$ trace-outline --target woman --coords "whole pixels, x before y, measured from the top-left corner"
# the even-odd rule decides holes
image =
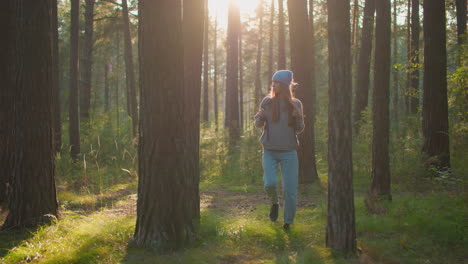
[[[283,228],[287,231],[294,220],[296,209],[296,205],[298,178],[298,162],[296,150],[298,146],[297,134],[301,133],[304,128],[304,120],[303,116],[302,103],[292,95],[292,87],[297,84],[292,82],[293,73],[290,71],[282,70],[276,72],[272,78],[272,83],[270,95],[266,96],[261,102],[259,111],[255,116],[255,126],[263,128],[263,132],[260,141],[263,147],[263,159],[262,163],[264,171],[263,177],[265,190],[272,203],[269,215],[270,221],[276,221],[278,217],[279,204],[277,186],[277,180],[278,164],[280,165],[283,185],[284,209],[284,223]]]

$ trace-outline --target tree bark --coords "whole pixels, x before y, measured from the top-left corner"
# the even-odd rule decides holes
[[[328,214],[326,234],[326,245],[336,250],[347,252],[356,252],[356,241],[353,184],[352,147],[351,102],[351,73],[350,28],[349,0],[328,0],[328,32],[329,40],[328,44],[329,56],[329,83],[328,146],[328,163],[329,167],[328,186]]]
[[[359,134],[359,128],[362,112],[368,107],[368,100],[370,76],[370,69],[373,37],[374,25],[375,0],[365,0],[363,27],[360,51],[358,61],[358,70],[355,91],[355,96],[353,116],[353,120],[355,132]]]
[[[83,46],[82,69],[81,73],[82,75],[81,83],[80,102],[80,112],[81,120],[87,120],[89,117],[90,102],[91,98],[92,72],[92,66],[93,62],[92,58],[93,44],[93,28],[94,8],[95,0],[85,0],[85,30],[83,43],[84,47]]]
[[[412,0],[411,23],[411,29],[410,56],[411,60],[410,67],[410,99],[411,101],[410,106],[410,113],[415,114],[417,113],[419,105],[419,38],[420,30],[419,7],[419,0]]]
[[[209,102],[208,85],[209,79],[208,81],[209,61],[209,44],[208,46],[209,38],[209,25],[208,4],[208,0],[205,0],[205,7],[206,17],[204,23],[204,37],[203,46],[204,44],[203,51],[204,49],[203,56],[203,122],[207,125],[209,121]],[[186,45],[190,45],[188,42]]]
[[[13,11],[11,15],[15,21],[14,25],[15,37],[8,39],[14,43],[14,56],[10,66],[15,80],[12,88],[14,92],[13,109],[21,109],[21,111],[12,111],[13,128],[14,132],[12,153],[14,153],[12,168],[11,192],[9,196],[8,215],[4,223],[3,228],[35,226],[42,223],[48,222],[57,215],[58,206],[56,198],[54,166],[53,123],[52,103],[54,91],[53,63],[53,1],[41,0],[17,0],[11,3]]]
[[[448,119],[447,84],[447,72],[446,34],[445,1],[441,0],[423,0],[424,15],[423,20],[424,42],[424,60],[423,99],[422,123],[424,140],[423,151],[429,158],[428,163],[441,169],[450,167],[450,161]]]
[[[54,148],[56,152],[60,152],[62,143],[62,132],[61,111],[60,96],[59,69],[60,71],[59,62],[59,46],[58,29],[57,0],[52,0],[52,24],[53,30],[52,34],[53,39],[52,42],[53,46],[52,50],[53,54],[53,91],[54,89],[52,108],[53,106],[53,116],[54,138]]]
[[[273,74],[273,67],[274,55],[273,51],[274,33],[275,4],[275,0],[271,0],[270,15],[269,36],[268,58],[268,73],[267,77],[269,81],[270,80]],[[266,84],[266,88],[265,93],[269,93],[270,86]]]
[[[244,79],[243,58],[242,52],[243,48],[242,33],[242,26],[239,30],[239,125],[241,130],[243,129],[244,121],[244,99],[243,101],[244,95],[244,88],[243,83]]]
[[[399,93],[399,70],[397,67],[393,67],[393,96],[392,94],[393,109],[392,114],[393,112],[393,118],[397,125],[398,124],[399,108],[398,109]],[[393,2],[393,58],[392,65],[396,65],[398,60],[398,56],[397,33],[397,1],[395,0]]]
[[[262,88],[261,90],[262,84],[261,80],[262,76],[261,68],[262,62],[262,56],[263,34],[263,1],[260,1],[257,8],[258,27],[257,46],[256,66],[255,83],[255,95],[254,97],[256,106],[257,105],[259,105],[261,101],[262,97]]]
[[[406,85],[404,94],[405,108],[405,112],[406,114],[410,113],[411,105],[410,93],[411,81],[411,0],[408,0],[407,5],[407,36],[407,63],[406,68],[407,72]]]
[[[139,157],[139,177],[137,211],[137,220],[134,238],[136,245],[161,249],[171,249],[180,248],[186,245],[191,241],[197,217],[196,209],[199,201],[193,198],[193,190],[197,184],[191,172],[194,171],[191,150],[186,153],[186,149],[193,141],[187,137],[187,128],[191,131],[191,125],[187,126],[187,121],[192,115],[186,112],[193,109],[186,105],[184,81],[184,54],[183,39],[182,18],[181,1],[164,0],[156,2],[149,0],[140,0],[139,5],[139,46],[141,102],[140,113],[140,126],[138,153]],[[203,43],[194,44],[199,48],[200,64]],[[203,33],[197,31],[198,37],[203,38]],[[203,19],[201,24],[195,24],[203,29]],[[183,5],[188,9],[187,3]],[[186,14],[183,19],[188,19]],[[200,8],[203,10],[203,3]]]
[[[231,143],[235,143],[240,137],[239,120],[238,87],[238,48],[239,42],[240,20],[240,11],[238,6],[231,1],[229,7],[227,37],[227,51],[226,74],[226,121],[225,123],[227,127]]]
[[[213,50],[214,70],[213,83],[214,81],[213,88],[213,103],[215,122],[215,126],[217,132],[218,129],[218,76],[217,78],[218,73],[218,69],[217,64],[218,66],[217,59],[217,27],[218,23],[217,21],[217,17],[216,17],[214,29],[214,46]]]
[[[456,6],[457,26],[457,37],[458,43],[460,46],[463,42],[463,38],[467,36],[465,36],[467,24],[467,0],[456,0]]]
[[[124,43],[125,47],[124,52],[125,59],[126,81],[127,88],[128,112],[132,120],[132,126],[133,136],[137,136],[138,122],[138,111],[136,89],[136,85],[134,69],[132,47],[129,16],[128,13],[129,13],[128,9],[127,0],[122,0],[122,12],[124,36]]]
[[[78,45],[79,37],[79,0],[71,0],[71,18],[70,41],[70,84],[69,107],[69,138],[71,150],[71,156],[73,160],[77,160],[78,156],[80,152],[80,135],[79,126],[78,103],[78,59],[79,49]]]
[[[107,113],[108,113],[110,106],[110,97],[109,84],[109,80],[108,76],[109,72],[109,62],[106,62],[104,66],[104,98],[105,102],[104,107],[104,112]]]
[[[380,52],[375,52],[374,81],[375,83],[373,95],[373,132],[372,155],[372,182],[370,192],[374,195],[391,199],[391,182],[389,160],[389,113],[390,81],[390,55],[391,21],[391,13],[390,0],[381,0],[376,2],[376,49]]]
[[[279,70],[286,69],[286,57],[285,52],[286,54],[285,45],[285,22],[283,4],[283,0],[278,0],[278,62],[277,69]]]
[[[356,45],[357,39],[357,32],[359,17],[358,19],[359,11],[359,4],[358,0],[354,0],[353,7],[352,27],[351,38],[351,44],[353,49]]]
[[[318,179],[315,156],[314,121],[314,113],[313,109],[314,99],[314,90],[315,88],[311,79],[312,68],[312,64],[310,52],[310,33],[308,25],[307,3],[306,0],[288,0],[289,22],[290,28],[291,50],[291,55],[292,69],[294,73],[294,80],[299,83],[300,87],[296,91],[296,96],[303,102],[303,106],[305,126],[304,132],[298,136],[300,144],[298,148],[299,168],[299,183],[311,183]]]

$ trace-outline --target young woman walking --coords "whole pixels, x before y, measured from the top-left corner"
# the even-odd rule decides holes
[[[262,163],[264,171],[263,177],[265,190],[272,204],[269,215],[270,221],[276,221],[278,217],[279,203],[278,194],[277,179],[278,165],[280,165],[283,186],[284,208],[284,222],[283,229],[288,230],[293,223],[296,210],[297,189],[298,183],[298,161],[296,149],[299,143],[296,135],[302,132],[304,128],[304,123],[302,103],[292,95],[292,87],[297,84],[292,82],[294,74],[290,71],[282,70],[277,72],[272,76],[271,93],[262,100],[259,111],[255,116],[255,126],[264,129],[260,139],[263,148],[263,158]]]

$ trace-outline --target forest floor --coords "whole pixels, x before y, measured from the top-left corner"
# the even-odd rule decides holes
[[[59,191],[62,213],[56,224],[25,232],[11,230],[0,232],[0,263],[215,263],[219,264],[250,263],[314,263],[322,264],[341,263],[389,264],[404,263],[465,263],[468,258],[466,251],[466,225],[463,220],[466,215],[465,195],[457,191],[447,191],[419,193],[415,199],[415,194],[395,191],[393,201],[384,205],[385,213],[378,215],[367,214],[363,205],[363,193],[358,190],[356,194],[356,220],[359,256],[344,256],[334,253],[325,247],[326,207],[326,185],[324,179],[319,183],[300,187],[296,221],[290,232],[283,232],[281,214],[278,222],[273,223],[268,220],[268,202],[259,183],[252,185],[204,185],[201,191],[201,224],[196,238],[192,245],[186,249],[170,253],[157,253],[128,246],[133,234],[136,215],[136,184],[118,184],[100,194],[88,194]],[[0,215],[0,221],[4,221],[5,211]]]

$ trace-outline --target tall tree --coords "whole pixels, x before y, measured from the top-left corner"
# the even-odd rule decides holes
[[[314,17],[314,1],[316,0],[309,0],[309,11],[308,15],[309,19],[309,35],[310,37],[309,50],[311,62],[310,60],[311,73],[310,71],[311,78],[312,92],[313,96],[312,108],[313,116],[314,120],[313,121],[315,125],[315,115],[317,107],[316,106],[316,88],[315,90],[316,75],[315,71],[316,67],[316,58],[315,60],[316,55],[315,48],[315,38]]]
[[[398,115],[399,107],[398,109],[399,93],[399,71],[398,67],[393,67],[392,78],[393,76],[393,92],[392,96],[393,108],[392,115],[393,113],[393,120],[397,121],[398,119]],[[397,26],[397,8],[398,2],[395,0],[393,2],[393,51],[392,55],[393,55],[392,63],[394,66],[397,62],[398,55],[397,34],[398,27]]]
[[[381,0],[376,2],[376,33],[375,44],[377,52],[375,52],[374,80],[375,84],[373,94],[373,105],[372,109],[373,115],[372,168],[372,178],[371,191],[372,195],[383,196],[391,200],[391,183],[389,159],[389,108],[390,86],[390,53],[391,31],[391,11],[390,0]]]
[[[199,161],[200,121],[200,111],[202,63],[202,59],[204,47],[204,37],[205,23],[209,23],[207,8],[207,0],[183,0],[183,31],[184,53],[184,96],[185,104],[186,128],[185,127],[187,144],[185,148],[186,158],[190,170],[185,172],[185,176],[192,184],[187,186],[189,192],[187,195],[191,201],[189,209],[193,210],[191,216],[195,221],[199,222],[199,180],[200,176]]]
[[[329,57],[329,102],[328,125],[329,136],[328,141],[328,162],[329,166],[328,187],[328,217],[326,233],[326,246],[334,249],[353,253],[356,249],[355,215],[354,210],[354,198],[352,180],[353,176],[352,155],[351,97],[351,62],[350,39],[350,5],[348,0],[328,0],[327,4],[328,10],[328,33],[329,39],[328,43]]]
[[[13,19],[14,37],[7,39],[13,43],[14,54],[11,58],[10,65],[15,81],[12,86],[7,88],[13,90],[13,101],[14,109],[21,109],[21,111],[11,111],[13,123],[12,151],[13,155],[11,190],[8,207],[9,211],[2,228],[31,226],[50,221],[52,216],[57,215],[58,204],[56,199],[54,159],[55,152],[53,144],[53,118],[52,107],[54,90],[53,65],[53,1],[43,0],[18,0],[10,2],[11,12],[9,18]]]
[[[417,113],[419,105],[419,41],[420,29],[419,6],[419,0],[412,0],[411,21],[411,30],[410,53],[410,101],[411,99],[410,108],[410,112],[413,114]]]
[[[124,41],[124,45],[125,67],[126,73],[127,97],[128,112],[132,119],[132,127],[133,135],[136,136],[138,127],[138,116],[137,105],[136,84],[135,77],[133,60],[132,45],[130,27],[129,13],[128,9],[127,0],[122,0],[122,10]]]
[[[59,69],[59,40],[58,25],[57,0],[52,0],[52,24],[53,30],[52,34],[53,41],[52,39],[53,49],[52,48],[53,56],[53,88],[54,92],[52,105],[53,109],[54,145],[56,153],[61,150],[62,140],[62,132],[61,111],[60,98]]]
[[[93,32],[94,8],[95,0],[85,0],[85,28],[83,44],[83,51],[81,72],[82,76],[81,80],[80,103],[80,115],[82,120],[87,120],[89,117],[89,112],[91,99],[92,71],[92,67],[93,59],[92,61],[93,43]]]
[[[357,77],[355,89],[355,96],[353,116],[353,122],[356,133],[359,133],[359,122],[361,119],[361,115],[368,105],[368,100],[370,76],[370,67],[371,59],[374,24],[375,0],[365,0],[363,27],[358,62]]]
[[[240,20],[240,13],[239,6],[233,1],[229,1],[227,39],[227,51],[226,74],[226,98],[225,102],[226,108],[225,112],[226,116],[225,124],[228,128],[229,136],[232,143],[239,139],[240,136],[239,121],[238,86],[238,48],[239,42]]]
[[[214,67],[213,72],[214,70],[213,83],[213,103],[214,113],[216,132],[218,128],[218,76],[217,78],[218,73],[217,52],[217,30],[218,24],[217,17],[215,18],[214,33],[214,42],[213,55]]]
[[[205,122],[205,124],[208,124],[209,118],[209,102],[208,87],[209,79],[208,81],[209,63],[209,44],[208,46],[209,38],[209,24],[210,22],[208,18],[209,18],[208,9],[208,2],[209,1],[205,0],[205,6],[206,18],[204,22],[204,37],[203,44],[204,42],[203,53],[203,122]]]
[[[356,46],[357,38],[357,32],[359,21],[359,2],[358,0],[354,0],[353,5],[352,27],[351,38],[351,44],[353,48]]]
[[[285,22],[283,4],[283,0],[278,0],[278,61],[277,68],[278,70],[285,69],[286,69],[286,62],[285,35]]]
[[[78,59],[79,49],[78,45],[79,29],[79,0],[71,0],[71,18],[70,41],[70,84],[69,107],[69,140],[71,148],[71,155],[72,159],[77,160],[78,156],[80,152],[80,137],[78,107]]]
[[[141,0],[139,4],[139,40],[140,84],[141,98],[138,154],[139,158],[139,179],[137,209],[137,219],[134,240],[138,246],[165,248],[180,248],[190,242],[198,214],[197,210],[199,201],[193,197],[193,190],[198,187],[192,174],[193,168],[192,151],[185,152],[189,144],[193,143],[187,135],[191,127],[186,120],[192,117],[188,112],[192,106],[186,106],[184,80],[184,56],[182,20],[182,6],[180,1],[164,0],[159,1]],[[196,42],[200,52],[200,65],[203,44]],[[203,29],[203,19],[201,23],[196,25]],[[202,38],[202,32],[196,32]],[[183,3],[186,9],[188,3]],[[203,10],[203,1],[200,8]]]
[[[255,103],[258,104],[260,103],[262,95],[262,88],[261,90],[262,84],[261,80],[262,78],[262,73],[261,69],[262,61],[262,57],[263,35],[263,1],[258,1],[257,12],[258,25],[257,48],[256,66],[255,83],[255,90],[254,95]]]
[[[406,26],[407,26],[406,30],[407,52],[407,58],[406,73],[407,71],[405,90],[404,94],[405,108],[405,112],[406,114],[410,113],[411,101],[410,97],[411,77],[411,1],[413,0],[407,0],[407,9]]]
[[[457,26],[457,31],[458,43],[460,46],[463,42],[463,38],[466,32],[467,22],[467,0],[456,0],[456,6]]]
[[[243,119],[244,113],[244,99],[243,101],[244,95],[244,88],[243,84],[244,80],[244,73],[243,52],[242,30],[242,26],[239,30],[239,123],[240,129],[243,129],[244,117]]]
[[[298,149],[299,167],[299,183],[308,183],[313,182],[318,179],[315,156],[314,121],[314,113],[313,109],[314,99],[314,90],[315,88],[311,79],[312,65],[310,50],[309,24],[307,10],[307,4],[306,0],[288,0],[289,22],[290,27],[291,51],[291,55],[292,69],[294,73],[294,80],[299,83],[300,87],[296,91],[296,95],[303,103],[303,109],[305,117],[305,131],[299,135],[300,144]]]
[[[268,55],[268,71],[267,76],[268,80],[272,77],[273,71],[273,65],[274,57],[273,48],[274,36],[275,6],[275,0],[271,0],[270,9],[270,15],[269,34]],[[266,91],[265,91],[267,94],[270,88],[269,85],[266,85]]]
[[[104,112],[107,113],[110,107],[110,101],[109,76],[109,66],[110,68],[109,62],[106,61],[104,67]]]
[[[423,19],[424,44],[424,66],[422,123],[424,142],[423,147],[423,151],[430,159],[431,164],[440,168],[450,167],[450,161],[448,119],[447,84],[447,73],[446,34],[445,1],[441,0],[424,0],[423,3],[424,14]]]

